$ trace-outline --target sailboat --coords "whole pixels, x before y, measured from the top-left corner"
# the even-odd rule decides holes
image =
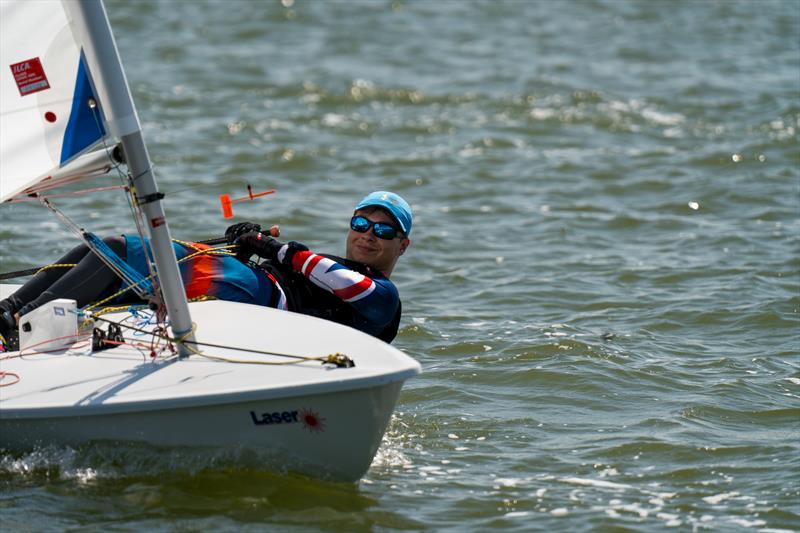
[[[220,300],[187,302],[172,246],[168,224],[139,123],[102,0],[3,0],[0,6],[2,48],[0,130],[0,203],[34,199],[51,206],[47,199],[58,187],[120,166],[110,153],[116,145],[127,167],[128,192],[151,241],[159,294],[166,317],[161,331],[150,310],[123,309],[95,317],[75,309],[74,301],[57,300],[41,308],[46,316],[25,321],[37,341],[18,352],[0,353],[0,448],[10,451],[49,445],[80,446],[100,442],[131,442],[170,447],[255,450],[268,468],[345,481],[359,480],[370,466],[389,423],[404,382],[420,372],[420,363],[385,342],[346,326],[308,316],[270,308]],[[91,337],[105,323],[110,337],[140,340],[93,349]],[[8,297],[18,286],[0,284],[0,298]],[[61,323],[67,326],[67,334],[54,336]],[[94,324],[89,334],[75,324]]]

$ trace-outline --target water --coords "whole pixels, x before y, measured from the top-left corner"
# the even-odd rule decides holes
[[[800,531],[800,154],[800,4],[793,1],[526,1],[296,2],[109,2],[108,10],[160,181],[174,234],[188,239],[213,237],[224,231],[217,195],[276,187],[279,194],[235,207],[237,218],[281,224],[284,236],[322,251],[341,252],[348,217],[356,200],[371,189],[388,188],[403,194],[416,210],[413,244],[394,272],[406,309],[396,345],[423,363],[424,375],[407,383],[383,446],[366,477],[356,486],[268,473],[246,457],[132,447],[38,450],[30,455],[0,455],[0,521],[3,531],[262,531],[549,531],[662,531]],[[2,209],[0,263],[5,271],[38,264],[73,245],[66,230],[33,206],[13,205]],[[63,209],[101,233],[124,231],[124,203],[111,195],[60,199]]]

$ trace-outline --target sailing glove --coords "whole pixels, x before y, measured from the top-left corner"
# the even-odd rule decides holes
[[[281,263],[290,265],[294,254],[299,251],[306,251],[309,249],[304,245],[294,241],[285,244],[263,233],[256,231],[251,231],[241,235],[236,239],[234,244],[240,245],[237,254],[237,258],[246,260],[253,254],[276,263]]]
[[[261,228],[260,224],[248,222],[241,222],[230,226],[226,229],[225,234],[226,240],[229,245],[234,243],[238,237],[248,232],[253,231],[260,232]]]
[[[254,254],[263,258],[275,260],[278,252],[282,246],[282,243],[267,235],[255,230],[251,230],[241,234],[234,240],[234,244],[239,246],[236,257],[241,260],[247,260]]]

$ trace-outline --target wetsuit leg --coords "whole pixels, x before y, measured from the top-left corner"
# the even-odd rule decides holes
[[[33,278],[8,299],[22,315],[27,313],[47,302],[57,298],[75,299],[79,308],[112,294],[119,288],[121,282],[118,276],[84,244],[75,248],[60,259],[59,263],[77,263],[75,267],[68,269],[53,269],[42,272]],[[121,237],[111,237],[103,240],[111,249],[124,260],[126,256],[125,240]]]
[[[9,311],[12,315],[20,310],[24,306],[36,298],[59,279],[70,271],[71,267],[58,267],[44,270],[36,274],[21,287],[16,292],[0,303],[0,308]],[[75,247],[54,263],[57,264],[77,264],[90,252],[88,247],[84,244]]]

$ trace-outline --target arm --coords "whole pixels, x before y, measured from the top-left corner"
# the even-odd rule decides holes
[[[399,296],[396,288],[392,282],[383,276],[369,277],[330,259],[306,250],[297,249],[293,253],[288,261],[281,261],[290,265],[294,271],[301,274],[314,284],[346,302],[363,318],[379,327],[383,327],[393,319],[399,304]],[[278,260],[286,259],[291,243],[284,246],[278,254]]]
[[[386,326],[394,317],[399,305],[399,295],[393,283],[382,275],[366,276],[335,261],[309,251],[307,247],[294,241],[284,244],[273,238],[256,231],[251,231],[239,236],[234,242],[240,246],[242,253],[248,257],[254,253],[260,256],[287,266],[324,290],[329,292],[349,305],[365,320],[378,328]]]

